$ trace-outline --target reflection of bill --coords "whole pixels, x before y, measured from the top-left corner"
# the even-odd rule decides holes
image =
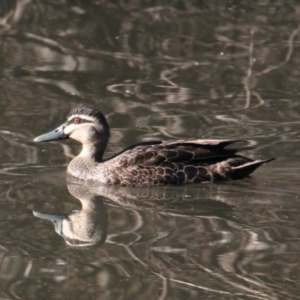
[[[61,236],[63,237],[67,245],[74,248],[84,248],[98,245],[104,242],[106,238],[108,222],[107,221],[107,212],[102,200],[98,198],[96,194],[91,193],[87,187],[76,185],[68,185],[69,192],[81,202],[82,207],[80,211],[70,213],[68,216],[53,214],[47,214],[33,211],[33,215],[39,218],[48,220],[53,222],[55,227],[55,231]]]

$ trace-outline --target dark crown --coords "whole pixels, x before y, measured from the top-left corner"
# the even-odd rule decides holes
[[[74,109],[68,114],[67,119],[68,119],[74,115],[89,116],[94,117],[103,127],[105,129],[109,132],[109,126],[105,117],[101,112],[95,109],[90,108],[86,107],[78,107]]]

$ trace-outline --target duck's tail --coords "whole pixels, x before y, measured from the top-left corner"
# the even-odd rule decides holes
[[[235,180],[237,179],[241,179],[248,176],[253,172],[260,166],[265,163],[267,163],[276,159],[277,158],[270,158],[268,159],[258,159],[253,161],[247,162],[243,164],[236,166],[232,166],[231,169],[231,179]]]

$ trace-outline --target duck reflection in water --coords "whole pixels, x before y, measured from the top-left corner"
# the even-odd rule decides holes
[[[88,187],[73,184],[69,184],[68,189],[71,195],[78,199],[81,203],[82,207],[80,211],[73,212],[66,216],[65,215],[49,214],[33,211],[33,215],[39,218],[48,220],[53,222],[55,227],[55,231],[61,236],[63,237],[67,245],[73,248],[82,249],[102,244],[106,240],[108,222],[107,211],[102,199],[98,199],[97,195],[91,192]]]
[[[108,221],[108,215],[106,206],[119,207],[125,210],[136,211],[156,211],[161,213],[182,216],[206,216],[221,219],[228,219],[226,212],[231,211],[234,206],[239,203],[223,198],[222,200],[219,195],[213,197],[210,190],[202,190],[201,200],[198,195],[188,197],[185,189],[166,190],[166,187],[156,188],[139,188],[104,186],[82,185],[75,183],[68,183],[68,189],[71,195],[80,201],[82,206],[81,210],[67,214],[52,214],[42,213],[34,210],[33,215],[38,218],[48,220],[54,223],[55,232],[65,239],[65,244],[72,248],[81,249],[86,249],[94,246],[98,246],[105,242],[107,237]],[[108,199],[103,203],[103,197]],[[134,228],[137,224],[131,224]]]

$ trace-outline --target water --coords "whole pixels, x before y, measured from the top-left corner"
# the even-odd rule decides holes
[[[190,2],[172,1],[168,5],[159,1],[143,4],[132,1],[123,2],[71,1],[64,4],[60,1],[37,2],[25,1],[4,1],[0,9],[1,33],[0,156],[0,257],[1,299],[298,299],[300,274],[299,253],[300,249],[299,202],[300,157],[299,138],[300,113],[299,102],[299,5],[293,1],[223,1],[219,4],[209,1]],[[274,161],[258,169],[251,178],[219,184],[142,188],[83,186],[66,178],[65,169],[72,156],[77,154],[81,146],[72,141],[36,144],[32,141],[34,137],[55,128],[62,123],[70,110],[79,105],[99,108],[107,117],[113,133],[106,153],[107,157],[133,143],[155,139],[224,138],[247,139],[256,143],[256,149],[244,153],[251,158],[278,157]]]

